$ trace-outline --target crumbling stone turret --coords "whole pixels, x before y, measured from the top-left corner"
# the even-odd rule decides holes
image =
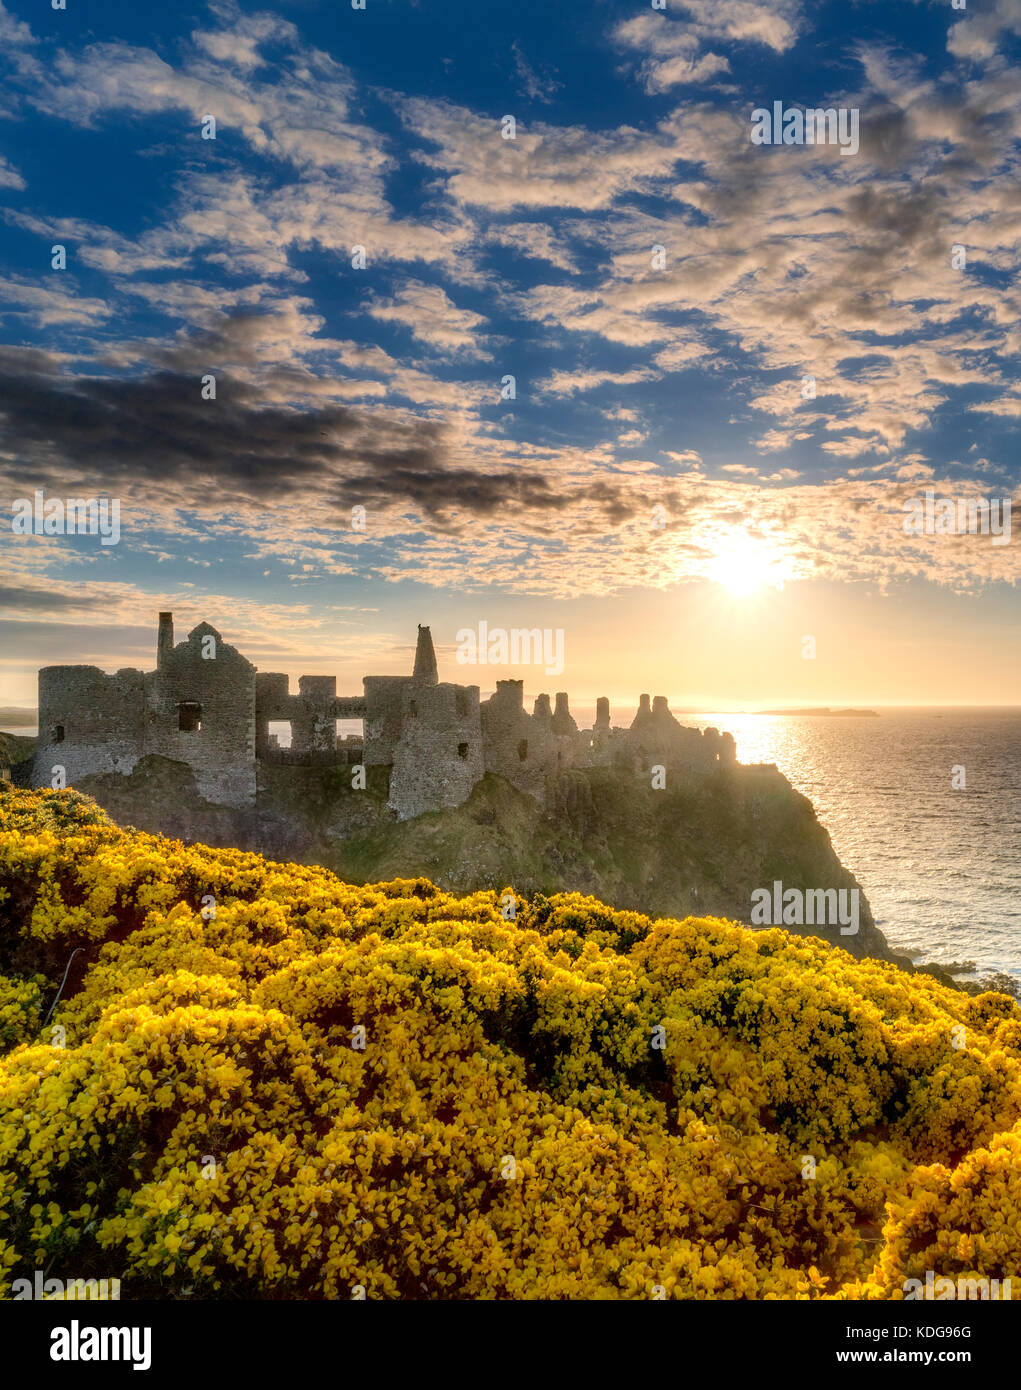
[[[652,719],[649,694],[641,694],[639,698],[639,707],[630,727],[633,732],[638,732],[649,727]]]

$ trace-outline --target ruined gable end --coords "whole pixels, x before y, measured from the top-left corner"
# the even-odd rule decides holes
[[[185,763],[193,770],[200,795],[210,802],[242,808],[254,803],[256,790],[255,742],[255,667],[208,622],[201,622],[189,633],[187,639],[167,650],[161,648],[158,669],[147,680],[147,751]],[[161,619],[161,639],[165,627]]]

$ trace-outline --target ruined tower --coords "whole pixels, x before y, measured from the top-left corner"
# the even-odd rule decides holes
[[[207,622],[199,623],[181,643],[163,648],[165,637],[172,642],[172,616],[160,614],[159,649],[161,659],[156,672],[145,677],[146,709],[144,753],[160,755],[188,765],[193,771],[199,793],[210,802],[241,808],[253,804],[256,792],[255,711],[255,667],[232,646],[223,641],[221,634]]]
[[[523,705],[523,680],[497,680],[495,695],[481,705],[485,770],[506,778],[520,791],[533,796],[541,802],[545,800],[546,782],[555,756],[549,717],[538,718],[525,712]]]
[[[567,692],[557,692],[555,698],[555,707],[552,719],[552,730],[555,735],[563,737],[572,737],[578,733],[578,726],[569,710],[569,698]]]
[[[649,694],[641,694],[637,713],[630,727],[632,732],[644,731],[650,727],[652,720],[652,714]]]

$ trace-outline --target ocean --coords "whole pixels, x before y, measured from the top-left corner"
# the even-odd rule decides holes
[[[811,802],[844,865],[856,875],[871,905],[876,923],[894,949],[940,964],[974,960],[979,975],[1000,971],[1021,980],[1021,709],[904,709],[879,710],[879,717],[734,715],[705,713],[676,715],[685,726],[714,726],[734,734],[741,763],[773,762]],[[953,768],[964,767],[964,789],[952,789]]]

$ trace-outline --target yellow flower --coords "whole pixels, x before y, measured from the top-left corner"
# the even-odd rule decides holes
[[[814,941],[708,919],[654,922],[574,893],[519,904],[515,921],[502,918],[503,890],[453,897],[420,878],[355,888],[316,866],[271,864],[254,855],[117,830],[89,800],[72,793],[15,791],[0,798],[0,903],[24,901],[17,954],[33,973],[0,981],[0,1295],[15,1268],[43,1258],[56,1274],[110,1262],[133,1295],[348,1297],[359,1284],[374,1298],[652,1298],[894,1298],[929,1268],[951,1277],[1004,1277],[1021,1264],[1021,1014],[1004,996],[971,997]],[[68,955],[79,947],[87,968],[55,1012],[65,1046],[38,1032]],[[216,918],[200,915],[205,893],[217,898]]]

